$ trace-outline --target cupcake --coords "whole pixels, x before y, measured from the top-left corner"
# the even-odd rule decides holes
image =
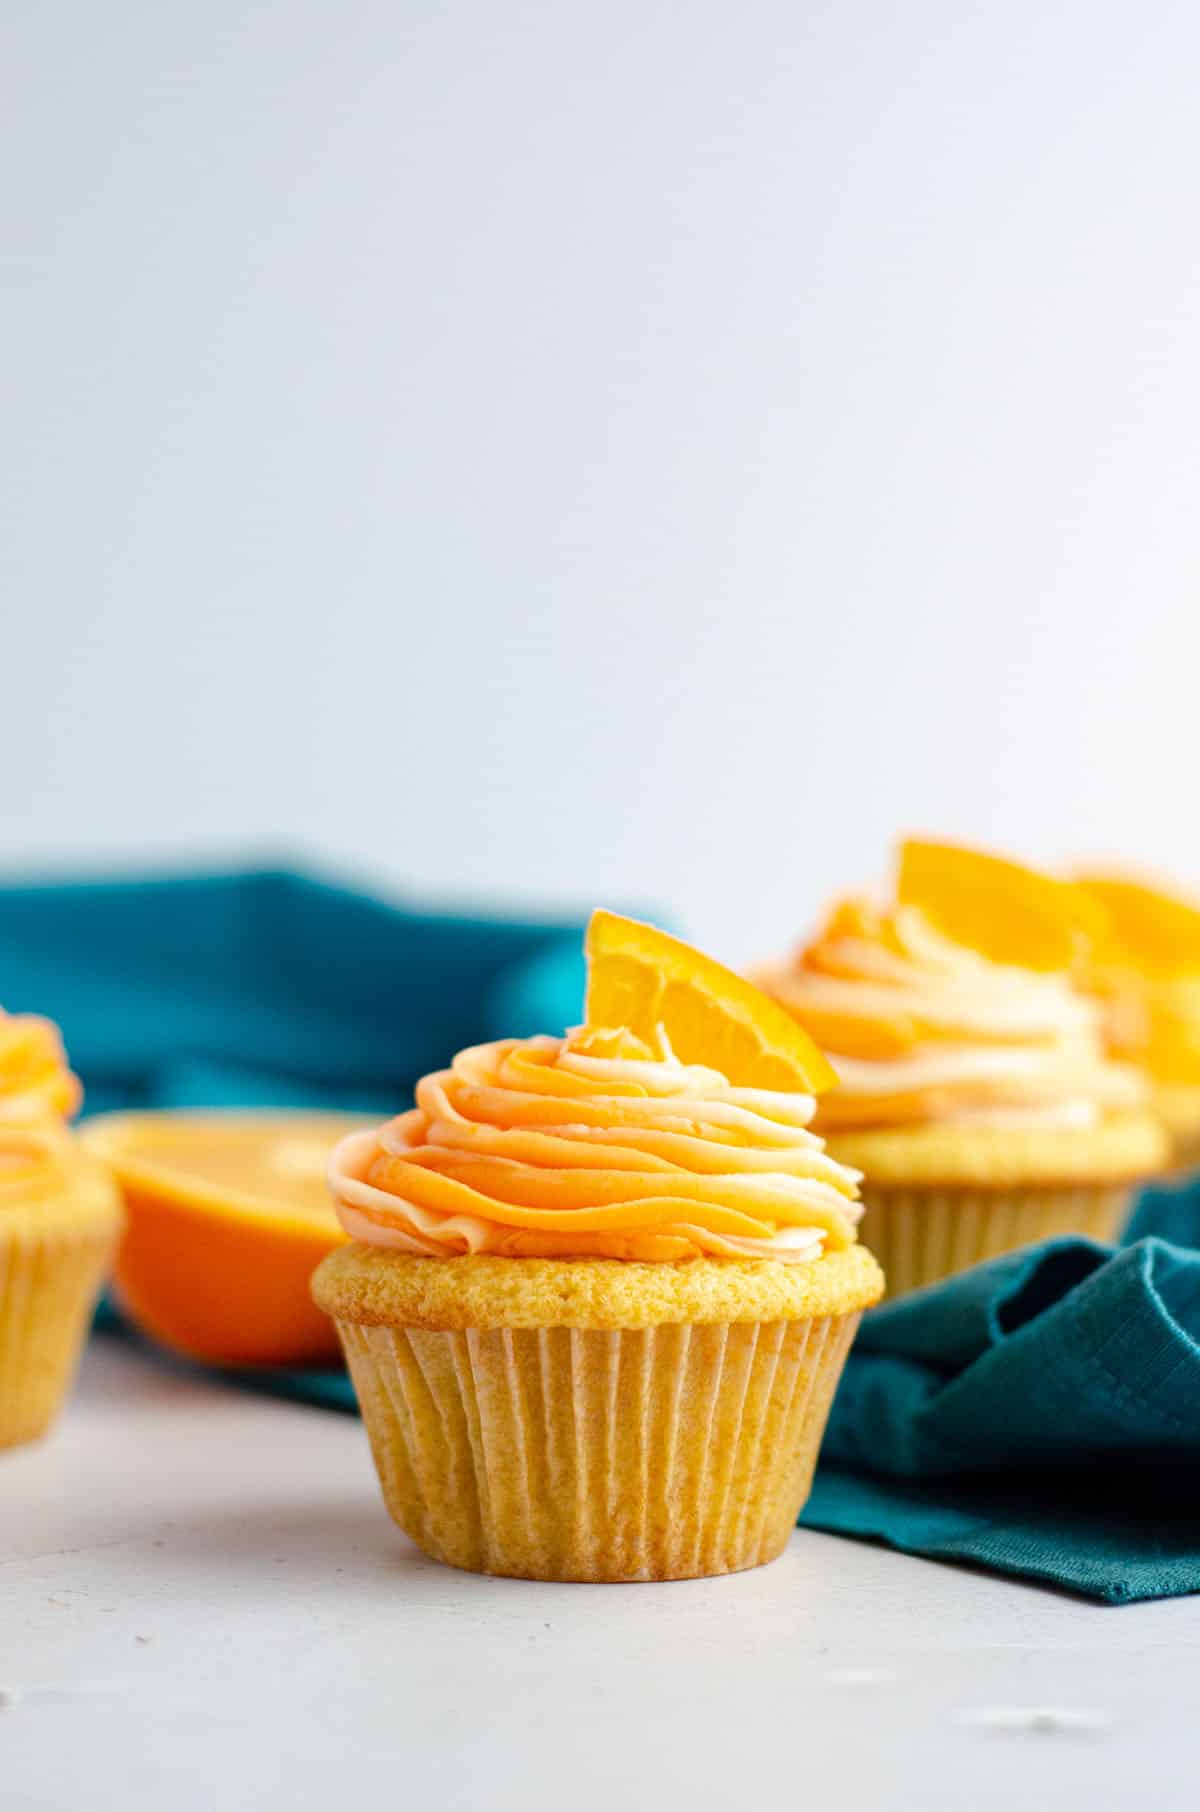
[[[78,1083],[68,1070],[57,1030],[44,1019],[0,1013],[0,1449],[31,1440],[44,1433],[65,1399],[89,1325],[92,1310],[121,1227],[121,1212],[113,1186],[102,1166],[80,1149],[62,1119],[77,1108],[80,1094]]]
[[[1118,1235],[1134,1186],[1163,1166],[1165,1146],[1139,1072],[1106,1057],[1097,1007],[1078,988],[1073,975],[1105,927],[1089,899],[1076,888],[1006,861],[952,846],[911,841],[902,847],[894,895],[880,903],[856,896],[837,903],[814,938],[790,960],[759,973],[758,981],[826,1049],[840,1082],[823,1100],[815,1123],[833,1159],[864,1172],[865,1234],[882,1261],[892,1295],[914,1289],[1001,1253],[1053,1235],[1078,1233],[1109,1241]]]
[[[1186,1172],[1200,1163],[1200,906],[1128,875],[1090,872],[1080,876],[1080,883],[1108,914],[1112,935],[1097,946],[1087,980],[1102,1006],[1109,1047],[1115,1056],[1139,1064],[1149,1077],[1153,1106],[1169,1135],[1173,1167]]]
[[[587,1025],[562,1038],[511,1039],[468,1050],[417,1087],[415,1109],[338,1145],[329,1178],[348,1242],[316,1270],[314,1298],[338,1325],[390,1513],[426,1554],[467,1570],[551,1580],[624,1581],[710,1576],[762,1564],[780,1553],[806,1499],[832,1396],[862,1310],[883,1293],[879,1265],[856,1240],[856,1178],[809,1129],[817,1091],[832,1079],[828,1064],[794,1021],[749,985],[662,932],[599,912],[590,925]]]

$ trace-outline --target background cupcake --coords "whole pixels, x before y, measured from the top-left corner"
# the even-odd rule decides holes
[[[1142,1066],[1150,1079],[1152,1102],[1170,1137],[1174,1165],[1187,1170],[1200,1163],[1200,906],[1132,877],[1091,871],[1081,876],[1081,884],[1109,916],[1110,935],[1097,945],[1087,971],[1087,983],[1103,1006],[1106,1036],[1113,1054]]]
[[[1075,986],[1074,973],[1103,929],[1103,917],[1080,890],[1007,861],[951,846],[911,841],[901,848],[894,895],[882,904],[855,897],[836,906],[817,935],[790,960],[761,972],[757,979],[827,1050],[840,1082],[822,1101],[817,1123],[832,1156],[863,1171],[867,1237],[883,1262],[891,1293],[906,1291],[1042,1237],[1075,1231],[1110,1240],[1119,1230],[1133,1185],[1161,1167],[1165,1148],[1138,1071],[1106,1058],[1097,1007]]]
[[[728,1572],[772,1559],[784,1545],[808,1490],[833,1391],[862,1309],[882,1293],[878,1265],[856,1241],[856,1178],[807,1127],[829,1067],[790,1017],[744,982],[659,932],[599,913],[589,934],[588,1026],[565,1037],[501,1042],[461,1053],[450,1069],[421,1082],[414,1111],[341,1144],[330,1170],[336,1204],[351,1241],[318,1268],[313,1293],[339,1326],[391,1515],[432,1556],[472,1570],[554,1579],[662,1579]]]
[[[78,1107],[81,1090],[67,1067],[57,1028],[41,1018],[0,1014],[0,1448],[37,1438],[53,1420],[69,1388],[102,1279],[112,1257],[122,1221],[114,1188],[102,1166],[81,1150],[62,1117]]]

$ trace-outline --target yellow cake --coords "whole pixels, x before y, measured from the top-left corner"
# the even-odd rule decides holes
[[[816,1123],[835,1159],[864,1172],[865,1234],[884,1266],[893,1295],[922,1286],[992,1256],[1053,1235],[1079,1233],[1110,1241],[1119,1231],[1134,1186],[1164,1166],[1164,1143],[1139,1072],[1106,1056],[1097,1009],[1075,981],[1104,924],[1080,890],[1007,861],[951,846],[912,841],[902,847],[894,894],[880,903],[856,896],[842,901],[794,958],[761,971],[756,979],[822,1044],[840,1078],[823,1101]]]
[[[856,1179],[806,1127],[829,1068],[795,1022],[744,982],[651,928],[598,913],[590,930],[588,1024],[564,1039],[509,1040],[467,1051],[419,1085],[413,1111],[341,1143],[330,1166],[335,1203],[351,1241],[321,1263],[313,1295],[339,1328],[391,1516],[431,1556],[470,1570],[546,1579],[605,1581],[682,1578],[729,1572],[768,1561],[781,1551],[807,1495],[832,1396],[861,1311],[883,1292],[878,1264],[856,1240]]]
[[[1113,1055],[1142,1066],[1150,1079],[1153,1105],[1168,1134],[1175,1168],[1187,1171],[1200,1164],[1200,905],[1139,878],[1115,873],[1090,872],[1081,876],[1081,883],[1109,916],[1112,934],[1098,944],[1087,972],[1088,983],[1103,1006],[1106,1030]]]
[[[44,1019],[0,1013],[0,1449],[31,1440],[45,1432],[66,1397],[89,1325],[94,1303],[120,1233],[121,1212],[116,1192],[103,1167],[84,1152],[67,1129],[62,1116],[78,1106],[79,1086],[68,1070],[57,1030]]]

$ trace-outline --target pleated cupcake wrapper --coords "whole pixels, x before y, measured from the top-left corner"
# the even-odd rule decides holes
[[[54,1420],[70,1388],[116,1234],[99,1234],[95,1231],[42,1233],[22,1227],[6,1227],[0,1213],[0,1449],[38,1438]]]
[[[790,1322],[666,1326],[618,1331],[567,1329],[441,1331],[338,1323],[390,1514],[425,1553],[472,1571],[552,1580],[607,1581],[661,1580],[727,1573],[770,1561],[783,1549],[807,1494],[836,1385],[860,1316],[856,1313]]]
[[[859,1233],[884,1267],[889,1299],[921,1287],[994,1257],[1052,1237],[1076,1233],[1109,1243],[1117,1238],[1130,1208],[1131,1185],[1097,1184],[1077,1187],[988,1189],[884,1188],[866,1183],[862,1190],[865,1213]]]

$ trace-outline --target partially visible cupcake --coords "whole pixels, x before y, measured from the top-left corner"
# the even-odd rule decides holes
[[[1166,1150],[1138,1071],[1107,1059],[1097,1009],[1072,979],[1104,922],[1080,890],[1012,863],[967,849],[913,840],[902,846],[894,895],[880,903],[853,897],[836,905],[817,934],[790,960],[759,972],[756,978],[827,1051],[840,1083],[822,1100],[816,1124],[833,1158],[864,1172],[865,1235],[883,1263],[892,1295],[917,1288],[993,1256],[1055,1234],[1079,1233],[1110,1241],[1120,1229],[1133,1187],[1162,1168]]]
[[[69,1069],[59,1029],[49,1020],[33,1014],[10,1015],[0,1008],[0,1128],[38,1124],[59,1125],[76,1114],[82,1101],[82,1087]]]
[[[57,1029],[41,1018],[0,1014],[0,1449],[41,1436],[56,1415],[69,1389],[103,1277],[115,1249],[122,1218],[116,1191],[104,1168],[81,1149],[63,1121],[79,1105],[80,1087],[68,1069]]]
[[[338,1324],[391,1515],[430,1556],[469,1570],[554,1580],[652,1580],[718,1574],[761,1564],[781,1552],[807,1493],[833,1393],[861,1311],[883,1292],[878,1264],[856,1241],[856,1175],[828,1156],[808,1126],[829,1065],[790,1017],[746,983],[663,933],[599,912],[589,931],[588,1025],[565,1037],[508,1040],[467,1051],[418,1086],[415,1110],[341,1143],[330,1166],[333,1196],[350,1239],[314,1275],[314,1297]]]
[[[1097,946],[1088,969],[1088,984],[1103,1005],[1108,1043],[1115,1056],[1142,1066],[1150,1079],[1153,1105],[1171,1140],[1173,1164],[1186,1171],[1200,1164],[1200,906],[1146,881],[1118,873],[1090,871],[1079,876],[1080,883],[1108,915],[1112,935]]]

